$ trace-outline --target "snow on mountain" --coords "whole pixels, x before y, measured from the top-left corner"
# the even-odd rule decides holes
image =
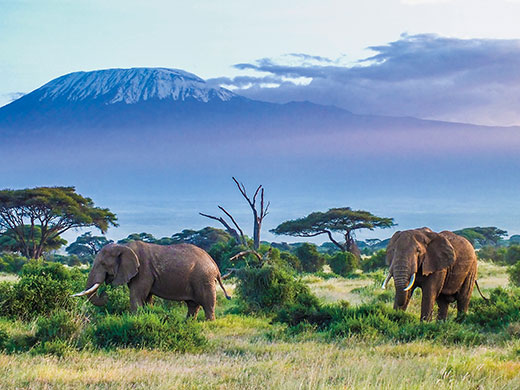
[[[167,99],[177,101],[195,100],[202,102],[208,102],[213,100],[228,101],[238,96],[226,89],[209,87],[204,80],[191,73],[176,69],[160,68],[132,68],[130,69],[111,69],[86,72],[76,72],[65,75],[51,81],[34,92],[39,96],[39,101],[62,100],[77,102],[88,100],[100,101],[105,104],[123,103],[131,104],[154,99],[163,100]]]

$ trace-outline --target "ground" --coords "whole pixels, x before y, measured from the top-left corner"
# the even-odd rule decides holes
[[[203,326],[210,340],[210,347],[205,353],[187,354],[140,350],[120,350],[116,352],[97,351],[76,353],[60,358],[49,356],[34,356],[30,354],[0,355],[0,389],[275,389],[520,389],[520,342],[515,341],[508,344],[482,347],[443,346],[437,343],[419,342],[400,344],[387,342],[350,339],[335,342],[319,339],[313,334],[304,333],[295,338],[284,335],[282,325],[274,325],[267,319],[225,313],[224,298],[219,297],[220,307],[215,322],[204,322]],[[382,293],[371,279],[324,278],[309,276],[304,279],[316,294],[325,301],[347,300],[354,304],[364,302],[370,294]],[[508,284],[504,267],[482,263],[480,267],[480,285],[485,289]],[[418,311],[419,299],[415,296],[411,311]]]

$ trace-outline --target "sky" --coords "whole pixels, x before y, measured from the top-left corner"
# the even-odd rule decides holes
[[[0,106],[66,73],[109,68],[152,67],[180,68],[196,74],[214,84],[223,85],[244,96],[267,101],[280,102],[308,100],[316,103],[335,105],[355,113],[415,117],[491,125],[520,125],[520,22],[520,0],[385,0],[343,1],[321,0],[252,1],[244,0],[145,1],[119,0],[0,0]],[[452,221],[462,215],[468,216],[466,223],[501,223],[513,233],[518,232],[516,215],[499,215],[496,209],[482,206],[481,199],[474,204],[460,201],[447,210]],[[157,215],[172,207],[188,209],[189,203],[166,204],[163,198],[153,203],[135,205],[143,209],[158,210]],[[309,206],[309,200],[297,200],[300,211],[337,206],[325,198]],[[381,199],[358,194],[366,202],[356,205],[376,211]],[[415,204],[416,210],[428,210],[443,193]],[[395,200],[392,206],[405,215],[408,206],[406,200]],[[409,224],[422,223],[419,217],[408,216]],[[253,187],[258,181],[246,176],[245,181]],[[273,194],[273,199],[282,202],[285,194]],[[100,197],[114,207],[118,200]],[[478,193],[478,184],[475,178],[470,186]],[[207,203],[208,213],[216,201],[212,200]],[[234,204],[238,208],[243,199],[237,197]],[[161,226],[152,232],[161,236]],[[438,218],[438,228],[445,222]],[[382,238],[389,233],[376,233]],[[508,167],[506,160],[499,166]]]
[[[257,1],[232,0],[164,1],[0,0],[0,105],[35,89],[54,78],[73,71],[121,67],[151,66],[180,68],[229,87],[239,93],[252,98],[277,102],[304,100],[335,105],[357,113],[416,117],[494,125],[520,125],[520,115],[516,109],[520,100],[518,84],[520,55],[520,26],[516,16],[520,14],[520,0],[444,0],[288,1]]]

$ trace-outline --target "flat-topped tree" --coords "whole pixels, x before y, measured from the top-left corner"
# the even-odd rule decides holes
[[[324,234],[328,235],[329,240],[337,246],[342,251],[347,251],[359,256],[359,251],[354,241],[353,234],[356,230],[365,229],[373,230],[376,228],[388,228],[395,226],[393,218],[378,217],[367,211],[361,210],[353,210],[349,207],[329,209],[327,212],[314,212],[305,217],[284,222],[270,232],[279,235],[287,235],[301,237],[313,237]],[[345,243],[340,243],[334,238],[333,233],[342,233],[345,239]]]
[[[21,252],[25,257],[40,258],[47,243],[55,239],[61,234],[72,228],[97,227],[104,234],[109,226],[117,226],[115,214],[104,208],[95,207],[92,200],[77,194],[74,187],[37,187],[32,189],[12,190],[8,189],[0,190],[0,232],[12,231],[17,240],[20,244]],[[38,227],[40,230],[38,238]]]

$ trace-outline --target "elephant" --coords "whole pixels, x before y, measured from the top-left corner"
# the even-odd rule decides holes
[[[227,299],[231,298],[227,293],[223,285],[219,268],[207,252],[191,244],[158,245],[138,241],[134,241],[127,244],[109,244],[103,247],[96,257],[88,277],[85,290],[73,296],[87,296],[94,305],[101,306],[107,303],[107,296],[105,292],[99,297],[96,292],[103,282],[115,286],[127,284],[129,288],[131,310],[135,312],[139,306],[152,302],[153,296],[157,296],[168,300],[185,301],[188,307],[187,318],[196,317],[201,305],[204,310],[206,320],[215,320],[216,290],[216,280],[219,283]]]
[[[458,318],[464,316],[467,311],[477,275],[477,260],[474,249],[467,239],[448,231],[437,233],[427,228],[422,228],[398,232],[393,235],[387,247],[386,262],[389,267],[389,273],[383,284],[384,289],[389,281],[393,276],[396,293],[394,304],[394,309],[406,310],[414,290],[419,287],[422,291],[421,316],[421,321],[431,321],[435,300],[438,305],[438,320],[445,320],[447,316],[449,303],[456,301]]]

